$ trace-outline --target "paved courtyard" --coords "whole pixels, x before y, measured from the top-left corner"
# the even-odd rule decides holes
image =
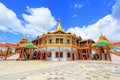
[[[105,62],[107,61],[66,61],[62,62],[44,61],[0,61],[0,80],[120,80],[120,61],[108,62],[110,61]]]

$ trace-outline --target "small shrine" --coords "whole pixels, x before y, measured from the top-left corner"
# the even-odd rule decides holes
[[[113,47],[113,43],[110,41],[101,33],[101,35],[98,40],[97,42],[92,45],[93,49],[93,50],[97,51],[98,59],[101,60],[107,60],[111,61],[111,57],[110,52],[111,54],[110,49],[114,48]]]

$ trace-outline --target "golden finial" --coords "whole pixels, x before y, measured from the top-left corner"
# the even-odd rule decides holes
[[[63,31],[60,21],[60,19],[58,19],[58,23],[57,27],[55,31]]]
[[[27,39],[26,35],[25,33],[23,39]]]
[[[60,24],[60,18],[58,18],[58,24]]]
[[[99,38],[98,42],[109,42],[109,41],[102,33],[101,31],[101,36]]]
[[[101,36],[103,36],[102,32],[101,31]]]

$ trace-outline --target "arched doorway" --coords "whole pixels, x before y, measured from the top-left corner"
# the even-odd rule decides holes
[[[48,59],[51,60],[52,58],[52,52],[49,51],[48,54]]]
[[[33,54],[33,60],[35,60],[37,55],[37,51],[36,50]]]
[[[42,60],[45,60],[46,56],[46,54],[45,56],[46,52],[43,52],[42,55]]]

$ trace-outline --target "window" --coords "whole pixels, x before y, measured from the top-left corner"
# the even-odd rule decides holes
[[[83,49],[82,51],[83,53],[87,53],[86,49]]]
[[[63,38],[60,38],[60,43],[63,43]]]
[[[70,58],[70,53],[68,51],[67,57]]]
[[[60,53],[56,52],[56,58],[58,58],[59,54]]]
[[[51,40],[50,38],[49,43],[52,43],[52,39]]]
[[[36,45],[38,45],[38,41],[36,41]]]
[[[74,44],[74,40],[72,40],[72,44]]]
[[[47,42],[47,40],[45,40],[45,45]]]
[[[67,39],[67,44],[69,44],[69,39]]]
[[[56,38],[56,43],[59,43],[59,38]]]
[[[60,52],[60,57],[63,57],[63,52]]]
[[[48,57],[52,57],[50,56],[52,55],[50,51],[48,54]]]
[[[42,42],[41,39],[39,43],[41,46]]]

